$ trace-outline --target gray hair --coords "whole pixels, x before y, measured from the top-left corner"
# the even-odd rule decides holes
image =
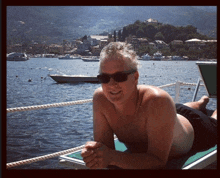
[[[129,68],[133,70],[138,70],[138,57],[133,49],[132,45],[124,42],[112,42],[103,48],[100,54],[100,61],[99,74],[101,71],[101,66],[103,62],[106,59],[113,58],[116,60],[126,59],[126,63]]]

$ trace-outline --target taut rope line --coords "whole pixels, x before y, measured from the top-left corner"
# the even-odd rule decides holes
[[[77,151],[83,148],[85,146],[84,145],[70,149],[58,152],[51,154],[46,155],[33,158],[19,161],[15,162],[9,163],[6,164],[6,168],[9,168],[22,165],[31,163],[39,161],[41,161],[55,157],[57,157],[61,155],[67,154],[72,152]]]
[[[67,102],[56,103],[50,104],[41,105],[29,106],[25,107],[9,108],[7,109],[7,113],[19,111],[25,111],[34,110],[43,109],[55,107],[67,106],[72,105],[87,103],[92,102],[92,99],[88,99],[86,100],[82,100]]]
[[[185,85],[192,86],[196,86],[196,83],[191,83],[179,82],[179,83],[181,86]],[[159,86],[157,87],[162,88],[173,86],[177,84],[176,83],[172,83],[170,84]],[[200,86],[205,86],[202,84],[200,84]]]

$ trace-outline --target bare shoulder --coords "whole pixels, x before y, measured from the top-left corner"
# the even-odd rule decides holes
[[[143,98],[143,102],[150,101],[152,102],[160,100],[167,99],[171,101],[173,101],[173,100],[169,94],[165,91],[155,86],[145,85],[140,85],[139,88],[139,90]]]
[[[102,102],[108,99],[106,98],[103,91],[101,87],[100,87],[98,88],[94,91],[93,97],[93,101],[96,102]]]
[[[142,96],[142,106],[146,106],[148,110],[149,114],[151,114],[149,113],[155,114],[155,111],[156,112],[169,109],[170,110],[174,110],[175,106],[174,102],[171,96],[165,91],[157,87],[148,85],[141,85],[140,87],[139,85],[139,90]]]
[[[104,94],[102,88],[100,88],[102,87],[98,88],[94,91],[93,98],[93,105],[99,107],[99,109],[101,109],[103,105],[104,106],[108,106],[110,103]]]
[[[102,88],[101,87],[97,88],[94,92],[93,97],[93,101],[94,99],[97,100],[103,97],[104,94]]]

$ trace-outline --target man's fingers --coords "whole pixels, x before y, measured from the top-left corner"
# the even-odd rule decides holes
[[[87,149],[91,148],[89,149],[94,149],[98,148],[102,146],[102,143],[98,142],[90,141],[92,142],[87,142],[85,146],[85,148],[89,148]]]
[[[93,169],[96,169],[100,168],[98,163],[95,163],[94,165],[89,168]]]
[[[86,166],[90,168],[96,168],[97,166],[97,160],[98,162],[97,158],[95,158],[90,161],[91,162],[86,162]]]
[[[83,160],[86,164],[87,163],[91,161],[96,158],[97,155],[95,154],[96,153],[92,154],[89,156],[83,158]]]
[[[81,156],[84,157],[86,157],[94,153],[94,151],[92,150],[86,149],[88,148],[83,148],[81,152]]]

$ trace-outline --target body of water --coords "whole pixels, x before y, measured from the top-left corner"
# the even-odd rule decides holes
[[[62,107],[43,109],[39,110],[7,113],[7,141],[6,145],[7,157],[7,163],[13,162],[53,153],[75,147],[84,144],[88,141],[93,140],[93,125],[92,103]],[[87,99],[92,99],[93,92],[102,84],[78,83],[80,84],[58,84],[48,76],[51,74],[81,75],[96,76],[98,73],[99,62],[84,62],[81,60],[60,60],[56,58],[31,58],[30,60],[22,62],[7,61],[7,108],[12,108],[26,106],[39,105]],[[199,72],[195,61],[140,61],[139,74],[140,72],[139,84],[143,84],[159,86],[171,83],[178,81],[190,83],[197,83]],[[59,164],[58,157],[13,168],[14,169],[66,169]],[[195,86],[183,86],[180,95],[180,103],[191,101],[194,92]],[[208,106],[209,109],[216,109],[216,99],[210,99]],[[175,86],[165,89],[174,99],[175,93]],[[207,93],[204,87],[200,87],[197,99]]]

